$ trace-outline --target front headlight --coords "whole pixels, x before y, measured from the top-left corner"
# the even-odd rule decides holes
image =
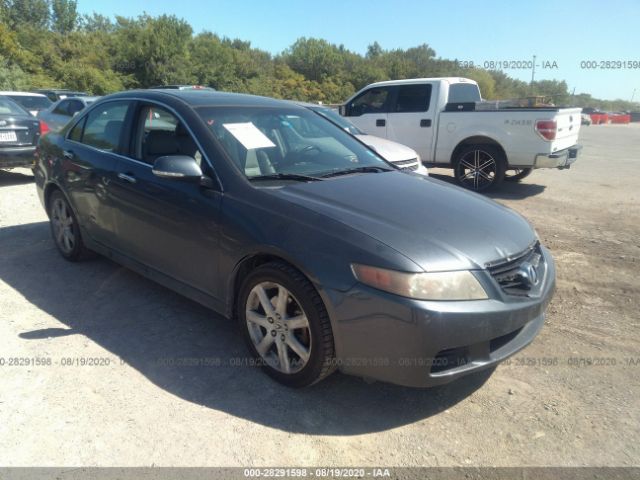
[[[384,291],[406,297],[423,300],[473,300],[488,299],[487,293],[470,271],[432,272],[418,273],[401,272],[363,265],[357,264],[351,264],[352,270],[356,279],[362,283]]]

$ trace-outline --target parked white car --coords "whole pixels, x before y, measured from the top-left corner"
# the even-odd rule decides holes
[[[83,96],[81,97],[70,97],[64,98],[51,105],[47,110],[41,112],[38,117],[47,123],[52,131],[57,132],[61,130],[76,114],[101,97],[95,96]]]
[[[423,165],[419,154],[411,148],[405,145],[383,138],[367,134],[343,117],[335,110],[324,105],[304,103],[299,104],[314,111],[336,124],[357,138],[362,142],[374,150],[385,159],[404,170],[413,172],[428,176],[428,169]]]
[[[13,101],[29,112],[31,115],[36,116],[42,111],[50,107],[53,103],[45,95],[37,93],[17,91],[0,91],[0,95],[8,97]]]
[[[385,138],[407,145],[417,151],[425,164],[454,169],[456,179],[462,186],[475,190],[482,190],[498,183],[504,179],[519,180],[537,168],[568,168],[577,158],[580,147],[577,143],[581,122],[581,108],[536,107],[532,108],[500,108],[497,102],[483,102],[477,82],[469,79],[448,77],[414,79],[380,82],[369,85],[350,98],[340,109],[340,113],[366,133]]]

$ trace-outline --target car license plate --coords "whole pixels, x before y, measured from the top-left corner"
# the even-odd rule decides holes
[[[16,132],[14,131],[7,131],[5,132],[0,132],[0,142],[16,142],[17,140]]]

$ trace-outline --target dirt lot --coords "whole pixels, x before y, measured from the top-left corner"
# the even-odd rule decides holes
[[[581,142],[586,146],[579,161],[569,171],[537,171],[520,184],[506,184],[490,196],[527,216],[557,260],[559,285],[544,329],[531,346],[490,374],[477,375],[447,386],[425,390],[406,389],[337,374],[311,388],[295,392],[275,384],[255,368],[184,366],[192,359],[244,357],[244,344],[230,324],[202,307],[102,258],[72,265],[57,255],[30,175],[0,173],[0,455],[0,466],[245,466],[249,465],[310,466],[446,466],[451,465],[518,466],[522,465],[611,466],[640,465],[640,330],[638,309],[640,289],[640,125],[583,127]]]

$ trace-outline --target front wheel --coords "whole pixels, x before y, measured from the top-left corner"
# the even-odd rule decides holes
[[[304,387],[320,381],[334,370],[334,349],[333,336],[329,318],[321,298],[311,283],[298,271],[285,263],[271,262],[258,267],[245,278],[239,292],[237,306],[238,318],[250,351],[268,375],[283,384],[292,387]]]
[[[514,169],[508,170],[505,174],[504,181],[510,181],[517,182],[525,178],[531,174],[533,170],[532,168],[524,168],[522,169]]]
[[[506,160],[501,152],[495,147],[488,145],[470,145],[460,150],[453,162],[455,178],[460,185],[466,188],[476,191],[482,191],[490,188],[498,184],[503,180],[505,173]]]

